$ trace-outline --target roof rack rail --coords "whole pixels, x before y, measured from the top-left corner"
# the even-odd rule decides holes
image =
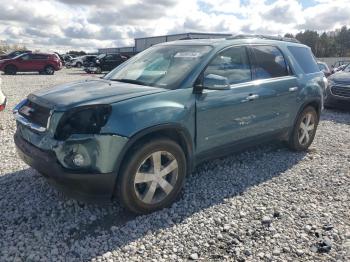
[[[253,35],[239,34],[241,35],[237,35],[226,38],[227,40],[242,39],[256,38],[272,40],[283,41],[296,43],[300,43],[297,39],[293,38],[283,37],[279,36],[263,35]]]

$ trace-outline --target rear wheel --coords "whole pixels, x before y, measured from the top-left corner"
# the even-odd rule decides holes
[[[173,203],[180,192],[186,175],[186,160],[184,152],[178,144],[171,140],[165,138],[151,141],[138,147],[130,152],[119,178],[117,186],[117,193],[121,204],[131,211],[137,213],[147,213],[164,208]]]
[[[17,73],[17,69],[16,66],[12,65],[8,65],[7,67],[6,65],[4,72],[6,73],[4,74],[11,75],[15,75]]]
[[[294,127],[291,135],[289,139],[289,146],[292,150],[299,151],[303,151],[307,150],[313,141],[315,136],[319,118],[315,108],[309,106],[304,109],[299,116],[297,121]]]
[[[55,71],[56,70],[52,67],[54,66],[49,66],[51,65],[47,66],[44,68],[44,73],[47,75],[53,75]]]

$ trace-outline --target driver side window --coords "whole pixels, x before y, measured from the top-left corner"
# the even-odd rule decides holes
[[[204,73],[204,77],[211,74],[227,78],[230,85],[235,84],[247,82],[252,80],[251,66],[250,65],[246,47],[240,46],[242,47],[232,47],[225,50],[219,53],[209,64]]]

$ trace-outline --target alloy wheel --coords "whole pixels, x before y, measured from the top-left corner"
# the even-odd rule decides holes
[[[46,68],[46,74],[48,75],[52,75],[54,71],[54,69],[50,66]]]
[[[164,151],[156,151],[151,154],[144,159],[138,169],[135,175],[134,180],[134,188],[137,198],[145,204],[156,204],[164,200],[173,190],[178,179],[178,163],[175,157],[171,153]]]
[[[308,144],[314,131],[315,131],[315,118],[313,114],[309,113],[308,113],[306,114],[305,114],[300,124],[298,132],[298,138],[300,145],[304,145]]]

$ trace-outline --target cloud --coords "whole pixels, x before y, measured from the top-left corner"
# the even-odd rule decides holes
[[[309,29],[322,31],[329,30],[345,25],[350,25],[350,7],[349,0],[315,0],[305,8],[298,0],[137,0],[11,0],[0,8],[0,39],[12,43],[21,43],[32,49],[56,50],[84,49],[88,51],[93,51],[100,47],[111,47],[128,45],[133,45],[135,37],[139,37],[188,32],[212,32],[237,34],[242,33],[257,33],[274,34],[295,33],[301,30]]]
[[[272,21],[277,23],[286,24],[300,23],[302,13],[302,7],[297,1],[289,0],[290,1],[283,0],[279,0],[274,3],[261,12],[261,17],[265,19],[265,20]]]

